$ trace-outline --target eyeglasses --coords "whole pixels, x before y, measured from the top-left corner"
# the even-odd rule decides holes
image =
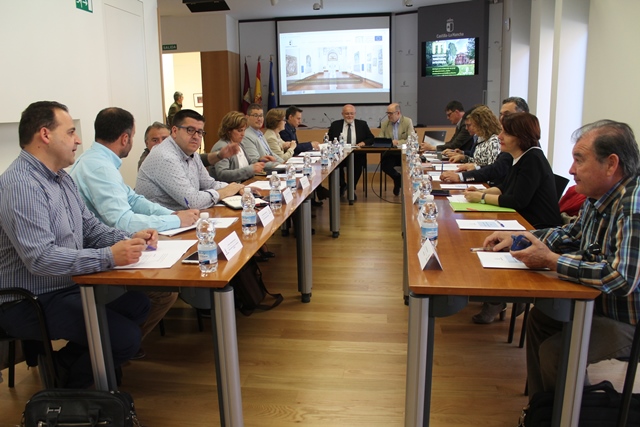
[[[262,114],[252,114],[249,116],[256,118],[262,118],[265,116]]]
[[[397,112],[393,111],[395,112],[386,112],[386,115],[389,115],[387,116],[395,114]]]
[[[206,131],[202,130],[197,130],[196,128],[189,126],[190,127],[180,126],[176,126],[180,129],[184,129],[188,134],[192,136],[197,133],[200,137],[204,137],[206,135]]]

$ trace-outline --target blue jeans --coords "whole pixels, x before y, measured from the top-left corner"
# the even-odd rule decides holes
[[[69,371],[65,386],[69,388],[88,388],[93,382],[93,375],[89,353],[82,305],[79,287],[75,285],[64,289],[39,295],[39,299],[43,307],[51,340],[64,339],[69,341],[66,347],[60,350],[57,355],[57,362]],[[134,356],[140,347],[141,337],[140,325],[146,320],[150,306],[149,299],[143,293],[134,291],[126,293],[106,305],[108,324],[115,367],[117,367]],[[0,309],[0,325],[12,336],[22,339],[41,340],[40,329],[36,314],[29,303],[23,302],[4,310]]]

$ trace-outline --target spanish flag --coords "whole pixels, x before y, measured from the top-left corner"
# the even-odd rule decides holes
[[[251,92],[249,72],[248,68],[245,57],[244,70],[244,86],[243,90],[242,109],[243,113],[246,114],[248,106],[251,104]]]
[[[258,62],[256,72],[256,76],[255,93],[254,102],[258,104],[262,105],[262,100],[261,79],[261,68],[260,59],[258,59]]]

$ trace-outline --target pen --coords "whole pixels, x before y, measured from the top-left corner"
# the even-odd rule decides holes
[[[184,199],[187,209],[190,209],[189,203],[187,199],[186,200],[186,196]]]
[[[496,223],[500,226],[504,228],[505,226],[504,224],[497,220],[496,219]]]
[[[157,249],[157,248],[147,244],[145,250],[152,251],[158,250]],[[131,240],[131,238],[126,236],[125,236],[124,240]]]

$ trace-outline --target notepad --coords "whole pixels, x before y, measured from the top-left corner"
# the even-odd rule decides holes
[[[517,220],[476,220],[456,219],[459,229],[464,230],[502,230],[506,231],[519,230],[525,230],[525,227],[520,224]]]
[[[234,195],[222,199],[222,202],[229,208],[238,210],[242,208],[242,196],[238,195]],[[215,228],[227,228],[225,227],[219,227],[218,223],[224,224],[223,220],[235,220],[228,223],[227,227],[233,223],[238,218],[213,218],[215,222]],[[258,207],[269,205],[265,200],[255,197],[255,206]]]
[[[476,252],[483,267],[484,268],[513,269],[529,269],[525,264],[518,260],[513,257],[510,253],[506,252]]]

